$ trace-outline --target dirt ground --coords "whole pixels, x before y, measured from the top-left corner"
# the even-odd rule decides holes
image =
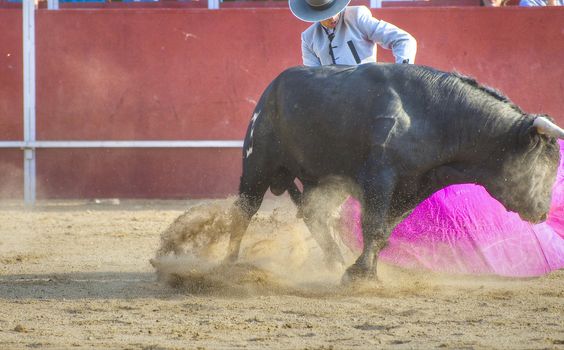
[[[263,206],[243,242],[241,262],[233,266],[217,265],[211,257],[221,257],[223,240],[216,241],[213,250],[197,258],[168,256],[153,260],[160,272],[160,282],[150,260],[155,257],[163,231],[190,206],[201,205],[199,211],[224,206],[226,201],[104,201],[52,201],[40,203],[31,211],[14,202],[0,201],[0,349],[40,348],[155,349],[225,349],[230,348],[335,349],[362,348],[419,349],[434,348],[459,349],[564,349],[564,270],[540,278],[518,280],[441,276],[425,272],[406,272],[380,264],[378,272],[381,282],[343,287],[338,283],[343,270],[326,270],[320,257],[320,251],[287,201],[270,199]],[[214,222],[206,221],[202,230],[216,230]]]

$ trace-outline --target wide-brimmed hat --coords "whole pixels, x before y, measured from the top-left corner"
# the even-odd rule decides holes
[[[289,6],[293,14],[300,19],[307,22],[318,22],[334,16],[339,13],[348,5],[351,0],[289,0]]]

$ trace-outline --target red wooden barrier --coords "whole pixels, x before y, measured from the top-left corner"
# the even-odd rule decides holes
[[[69,196],[77,198],[102,198],[106,197],[123,198],[175,198],[192,197],[197,198],[220,197],[237,191],[238,185],[241,152],[237,149],[78,149],[74,150],[62,149],[42,149],[37,152],[37,167],[39,175],[37,186],[37,198],[68,198]]]
[[[1,150],[0,148],[0,198],[23,198],[23,152],[15,149]]]
[[[14,141],[21,140],[23,136],[23,86],[22,82],[23,72],[22,49],[22,34],[21,11],[15,10],[0,10],[0,140],[7,140]],[[0,160],[3,159],[3,153]]]
[[[285,67],[300,64],[300,33],[308,25],[294,18],[287,9],[227,9],[215,11],[200,9],[116,9],[112,10],[40,10],[37,16],[37,140],[148,140],[241,139],[256,101],[267,84]],[[564,77],[564,8],[468,8],[410,8],[373,10],[375,16],[403,27],[417,37],[419,48],[416,62],[446,70],[456,69],[502,91],[526,111],[549,113],[564,126],[564,100],[562,96]],[[218,196],[236,192],[240,168],[240,150],[185,149],[181,150],[68,150],[38,150],[37,166],[39,198],[86,197],[199,197]],[[20,140],[22,136],[21,10],[0,10],[0,140]],[[15,150],[0,150],[0,169],[11,167],[22,159]],[[0,183],[13,182],[14,172],[0,171]],[[0,190],[0,196],[11,197],[22,192],[12,190],[7,192]],[[383,60],[390,60],[391,55],[381,48],[378,55]]]

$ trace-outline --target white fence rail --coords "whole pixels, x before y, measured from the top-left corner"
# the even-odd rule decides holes
[[[13,148],[26,149],[49,148],[53,149],[60,148],[151,148],[242,148],[244,141],[236,140],[146,140],[123,140],[118,141],[108,140],[97,140],[95,141],[35,141],[31,142],[17,141],[0,141],[0,148]]]
[[[220,9],[221,5],[219,4],[223,1],[219,0],[207,0],[208,4],[208,9]],[[55,10],[59,9],[59,0],[47,0],[47,8],[51,10]],[[387,0],[370,0],[370,7],[373,8],[378,8],[382,7],[382,2]],[[403,0],[406,1],[412,1],[410,0]],[[27,0],[22,0],[25,1]],[[397,1],[399,0],[394,0]]]

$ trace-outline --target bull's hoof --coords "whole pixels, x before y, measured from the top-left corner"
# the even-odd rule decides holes
[[[376,275],[374,271],[370,269],[367,269],[356,264],[354,264],[348,268],[344,274],[341,280],[341,284],[345,285],[349,285],[358,282],[376,280]]]

